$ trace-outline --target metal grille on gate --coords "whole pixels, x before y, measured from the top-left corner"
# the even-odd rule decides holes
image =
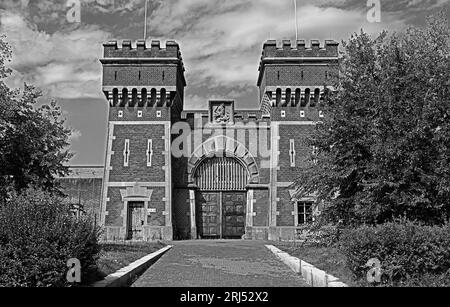
[[[248,172],[239,161],[233,158],[223,157],[218,157],[207,159],[198,167],[196,174],[196,184],[201,191],[245,191],[248,183]]]

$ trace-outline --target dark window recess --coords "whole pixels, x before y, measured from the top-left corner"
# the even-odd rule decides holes
[[[115,71],[114,76],[115,80],[117,80],[117,71]]]
[[[277,79],[280,80],[280,72],[278,70],[277,75]]]
[[[329,78],[329,76],[328,71],[325,71],[325,79],[328,80]]]
[[[298,205],[298,224],[301,225],[307,224],[313,222],[313,203],[311,202],[299,202]]]
[[[304,77],[304,73],[305,72],[301,71],[301,78],[303,81]]]
[[[141,80],[141,71],[139,71],[139,80]]]
[[[165,71],[163,71],[162,74],[162,79],[164,82],[165,78]]]

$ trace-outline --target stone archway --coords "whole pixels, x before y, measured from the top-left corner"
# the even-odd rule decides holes
[[[249,177],[247,182],[250,184],[259,184],[259,171],[257,163],[253,156],[247,148],[236,140],[226,136],[221,136],[209,139],[196,149],[189,160],[187,173],[188,177],[188,182],[191,186],[195,184],[195,175],[198,167],[202,164],[204,160],[214,157],[227,157],[237,159],[247,169]]]
[[[231,237],[236,238],[243,237],[246,233],[246,227],[249,226],[248,220],[253,216],[253,205],[252,193],[248,193],[248,186],[258,184],[260,179],[258,166],[256,160],[245,146],[234,139],[226,136],[220,136],[209,139],[196,149],[189,160],[188,169],[188,178],[190,193],[191,239],[218,237],[225,238]],[[219,183],[209,190],[204,184],[197,185],[197,176],[205,171],[205,167],[220,165],[219,172],[210,172]],[[229,181],[233,179],[233,174],[237,174],[240,184],[233,186],[220,185],[220,181],[225,182],[221,177],[225,173]],[[229,169],[234,166],[237,171],[230,176]],[[244,173],[246,178],[242,180]],[[222,164],[222,173],[220,170]]]

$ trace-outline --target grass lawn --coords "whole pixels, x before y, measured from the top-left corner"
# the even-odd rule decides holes
[[[336,248],[326,248],[306,247],[302,247],[300,243],[280,243],[275,246],[291,255],[309,263],[322,270],[338,278],[343,282],[351,286],[357,286],[353,279],[351,271],[345,265],[346,260],[344,255],[339,252]]]
[[[105,243],[101,244],[102,250],[100,254],[100,258],[97,262],[97,266],[96,270],[88,279],[89,283],[102,280],[107,276],[152,253],[157,251],[166,246],[165,244],[158,242],[144,242],[140,243]]]

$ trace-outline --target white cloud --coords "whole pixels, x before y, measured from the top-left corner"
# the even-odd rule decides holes
[[[179,0],[175,1],[161,1],[160,5],[152,14],[149,22],[151,29],[154,33],[163,33],[167,37],[173,38],[180,42],[187,69],[189,85],[213,87],[255,86],[260,55],[263,42],[269,38],[286,39],[295,37],[294,17],[292,1],[247,0],[243,1],[231,0],[226,1],[212,0]],[[298,7],[300,38],[311,39],[334,39],[339,40],[348,38],[352,32],[358,31],[362,26],[370,33],[379,32],[384,28],[395,29],[403,26],[402,21],[387,13],[383,15],[384,24],[369,24],[366,19],[366,12],[332,7],[319,7],[312,4],[323,4],[323,1],[317,2],[307,1],[311,3]],[[335,4],[340,4],[344,1],[334,1]]]
[[[35,26],[26,21],[24,17],[17,13],[2,10],[0,14],[1,21],[0,30],[6,35],[6,39],[11,45],[13,49],[13,58],[10,66],[16,71],[7,82],[12,86],[19,87],[25,82],[31,83],[43,90],[44,94],[48,96],[59,98],[101,97],[101,66],[98,60],[102,54],[102,43],[111,35],[95,26],[85,26],[72,31],[64,32],[56,32],[51,35],[38,30]]]

